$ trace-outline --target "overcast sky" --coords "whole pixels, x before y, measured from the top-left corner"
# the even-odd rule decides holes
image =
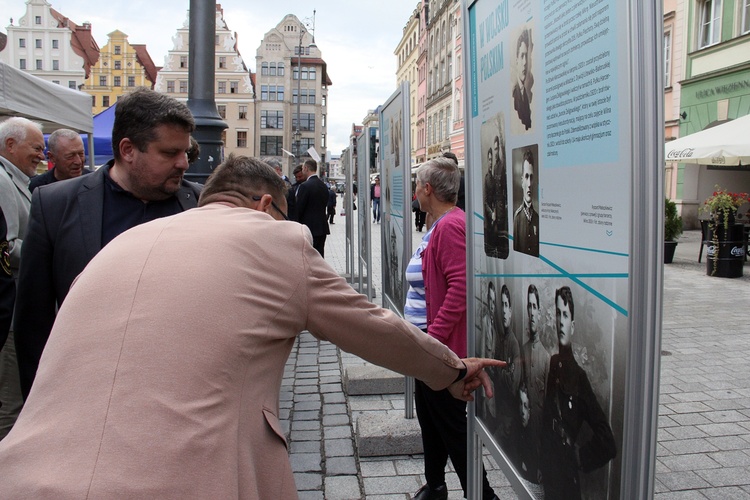
[[[409,17],[417,5],[418,0],[383,0],[367,1],[321,0],[317,1],[287,0],[220,0],[228,28],[238,34],[239,49],[247,67],[256,72],[255,55],[264,34],[273,28],[288,14],[294,14],[301,20],[312,19],[315,8],[315,41],[327,63],[328,72],[333,84],[329,89],[328,111],[328,148],[336,156],[346,147],[352,123],[360,124],[368,111],[383,103],[396,89],[396,58],[394,52]],[[129,43],[145,44],[156,65],[162,66],[168,50],[172,48],[172,38],[187,16],[190,0],[48,0],[52,7],[78,24],[92,22],[93,35],[101,48],[107,43],[107,34],[117,29],[127,34]],[[7,26],[11,17],[16,21],[26,12],[26,0],[0,0],[0,26]]]

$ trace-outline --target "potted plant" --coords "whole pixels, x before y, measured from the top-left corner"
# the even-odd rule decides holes
[[[672,263],[677,244],[676,239],[682,234],[683,228],[683,222],[677,211],[677,207],[675,202],[665,198],[664,227],[664,264]]]
[[[707,253],[708,257],[707,262],[711,269],[710,275],[716,276],[720,260],[739,261],[727,264],[732,268],[720,273],[724,277],[738,277],[742,275],[742,255],[738,255],[734,250],[736,246],[735,241],[742,241],[742,227],[735,224],[736,210],[743,204],[749,200],[747,193],[738,193],[730,192],[716,185],[713,194],[706,199],[700,210],[709,215],[709,231],[712,244],[709,248]]]

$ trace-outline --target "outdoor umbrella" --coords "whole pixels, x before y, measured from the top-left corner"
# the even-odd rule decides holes
[[[750,165],[750,114],[681,138],[667,143],[665,147],[665,160],[683,163],[693,163],[707,165],[727,166]]]

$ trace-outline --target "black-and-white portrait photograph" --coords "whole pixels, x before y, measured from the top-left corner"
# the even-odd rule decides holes
[[[481,127],[482,173],[482,184],[484,231],[484,248],[486,256],[506,260],[509,254],[508,222],[508,196],[504,120],[504,113],[499,113],[492,118],[483,123]]]
[[[606,306],[578,288],[563,284],[564,280],[545,278],[532,281],[527,279],[502,280],[491,277],[480,281],[481,307],[477,352],[481,355],[507,361],[507,367],[488,370],[495,394],[494,398],[480,397],[476,413],[535,498],[554,499],[593,499],[606,497],[607,477],[614,472],[608,466],[619,451],[610,420],[610,398],[611,338],[599,327],[610,312]]]
[[[530,130],[532,126],[533,93],[532,89],[534,81],[532,70],[532,52],[533,46],[532,42],[531,27],[527,25],[520,30],[515,42],[514,53],[514,63],[510,72],[512,81],[512,95],[514,110],[512,122],[512,130],[513,134],[523,133]]]
[[[539,257],[539,188],[538,144],[515,149],[512,153],[513,169],[513,232],[514,250],[535,257]]]

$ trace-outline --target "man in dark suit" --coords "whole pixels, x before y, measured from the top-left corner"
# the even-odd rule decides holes
[[[293,170],[293,174],[296,182],[290,186],[287,192],[288,219],[290,220],[299,222],[296,206],[296,201],[297,193],[300,187],[305,180],[302,170],[303,166],[298,164]]]
[[[85,168],[85,155],[83,141],[78,133],[69,129],[58,129],[51,134],[48,139],[48,159],[55,166],[43,174],[32,177],[29,183],[29,189],[32,193],[37,187],[72,178],[92,172]]]
[[[298,189],[296,199],[297,221],[309,227],[313,237],[313,246],[323,257],[326,237],[330,232],[326,214],[328,199],[328,189],[325,184],[317,175],[317,164],[316,160],[308,159],[303,165],[302,172],[306,179]]]
[[[517,44],[517,56],[516,63],[518,80],[514,86],[513,91],[514,108],[516,111],[519,119],[524,126],[526,131],[531,128],[531,121],[530,98],[528,88],[528,58],[530,46],[530,35],[528,30],[524,29],[519,37]]]
[[[10,265],[10,253],[6,235],[6,222],[1,206],[0,208],[0,351],[5,343],[10,329],[14,302],[15,300],[15,284]]]
[[[141,223],[182,212],[197,205],[201,186],[182,180],[188,165],[187,153],[191,146],[190,135],[195,127],[194,119],[185,105],[165,95],[146,89],[139,89],[118,100],[112,135],[114,159],[92,174],[38,188],[33,194],[29,224],[22,254],[15,314],[16,344],[23,396],[28,396],[40,358],[55,319],[56,308],[62,304],[74,279],[101,248],[121,233]]]

